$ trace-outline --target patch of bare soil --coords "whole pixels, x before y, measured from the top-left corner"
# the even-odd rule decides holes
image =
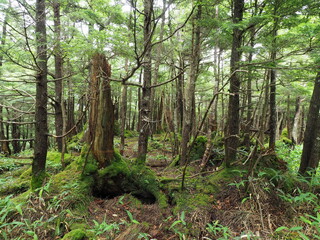
[[[115,223],[120,223],[120,231],[119,235],[115,236],[115,239],[138,239],[136,233],[146,233],[154,239],[175,239],[173,234],[168,230],[172,222],[170,209],[160,209],[157,204],[142,204],[129,195],[125,195],[125,197],[116,197],[112,199],[96,199],[90,204],[89,211],[91,214],[91,219],[100,223],[105,220],[108,224]],[[130,238],[133,234],[137,238]],[[139,225],[135,224],[135,221],[139,222]],[[132,214],[132,219],[128,216]]]

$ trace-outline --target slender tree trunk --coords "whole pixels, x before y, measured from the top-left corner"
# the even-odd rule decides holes
[[[12,124],[11,125],[12,129],[11,134],[13,139],[20,139],[21,135],[20,128],[18,124],[14,123]],[[16,154],[20,152],[21,150],[21,146],[19,141],[12,141],[13,153]],[[15,121],[19,122],[20,120],[20,118],[16,118]]]
[[[302,106],[301,106],[303,99],[300,97],[298,97],[296,101],[296,108],[294,120],[292,130],[292,140],[293,140],[295,144],[300,144],[299,140],[301,139],[300,135],[301,131],[301,127],[303,123],[301,122],[302,116],[302,110],[301,112]]]
[[[127,85],[123,85],[122,88],[121,104],[120,117],[121,122],[120,127],[120,154],[122,155],[124,154],[125,140],[125,130],[126,126],[127,108]]]
[[[214,68],[215,84],[213,92],[213,95],[216,95],[209,114],[208,124],[207,135],[207,139],[206,148],[204,153],[202,157],[202,160],[201,165],[203,169],[206,165],[210,157],[213,144],[212,141],[212,135],[213,131],[217,131],[218,113],[217,109],[218,103],[218,99],[219,83],[220,85],[218,70],[219,66],[218,57],[218,52],[217,47],[215,47],[214,64]]]
[[[35,126],[34,158],[32,165],[32,179],[31,188],[34,189],[41,187],[42,184],[45,177],[46,157],[48,148],[48,136],[47,103],[48,99],[47,90],[47,51],[46,28],[46,15],[45,0],[36,0],[36,30],[37,54],[37,64],[36,87]]]
[[[230,91],[228,110],[227,124],[227,128],[225,136],[225,161],[226,167],[230,167],[230,164],[236,160],[237,155],[237,151],[239,139],[239,98],[240,82],[239,63],[241,56],[241,50],[240,50],[242,39],[242,31],[239,27],[235,27],[233,31],[233,39],[231,56],[230,67],[231,72],[230,83]],[[237,24],[242,21],[244,8],[244,0],[233,0],[233,23]]]
[[[61,33],[60,10],[60,4],[59,0],[55,0],[53,3],[54,21],[55,43],[54,51],[55,71],[55,101],[54,105],[55,113],[55,129],[57,137],[62,135],[63,125],[62,107],[61,106],[63,102],[62,95],[63,88],[62,77],[63,60],[62,55],[60,43],[61,39]],[[60,153],[62,150],[62,138],[56,138],[58,150]]]
[[[151,72],[152,62],[151,55],[152,45],[151,47],[152,27],[153,5],[153,0],[144,0],[144,46],[145,52],[143,70],[143,82],[140,112],[141,125],[140,128],[138,144],[138,151],[137,162],[141,163],[145,163],[146,159],[147,152],[148,140],[150,133],[150,125],[151,119],[150,121],[151,113],[150,107],[151,97],[151,81],[152,77]]]
[[[6,140],[7,138],[5,135],[5,129],[3,121],[4,120],[3,115],[3,108],[4,107],[0,106],[0,140]],[[6,13],[2,28],[2,33],[0,51],[3,48],[6,42],[7,28],[7,13]],[[9,145],[9,142],[1,142],[1,144],[0,151],[4,153],[6,155],[4,156],[8,156],[12,153],[11,152]],[[3,65],[3,54],[0,54],[0,77],[2,74],[2,69],[1,69]]]
[[[3,108],[4,107],[0,106],[0,140],[5,140],[9,139],[5,136],[5,128],[3,122],[4,118],[3,120]],[[9,146],[9,142],[1,142],[1,149],[0,147],[1,152],[5,154],[5,156],[9,156],[11,153],[10,147]]]
[[[310,170],[315,171],[319,163],[320,158],[318,154],[320,147],[319,148],[320,134],[319,135],[320,127],[320,123],[319,125],[320,115],[319,113],[320,109],[320,72],[318,72],[315,82],[312,97],[310,103],[309,110],[304,138],[303,150],[300,164],[299,173],[303,175],[308,175],[306,172]]]
[[[192,131],[193,127],[195,112],[194,96],[195,94],[195,85],[198,74],[199,63],[200,59],[201,37],[201,28],[198,21],[201,19],[202,11],[202,6],[203,5],[199,4],[196,16],[193,20],[192,45],[192,52],[190,62],[191,62],[190,67],[190,71],[188,81],[186,86],[185,99],[182,130],[181,151],[180,161],[180,165],[184,165],[188,162],[187,156],[188,158],[188,146]]]
[[[270,109],[269,130],[269,149],[274,150],[275,148],[276,137],[277,123],[277,118],[276,97],[276,72],[275,68],[271,69],[270,70],[270,101],[269,99],[270,105]],[[274,17],[274,20],[272,32],[272,39],[271,59],[274,68],[275,66],[276,66],[277,46],[277,39],[276,41],[278,27],[279,23],[279,19],[278,17]],[[276,16],[277,16],[279,4],[278,0],[276,0],[274,4],[274,16]]]
[[[291,125],[290,112],[290,95],[288,95],[287,99],[287,103],[286,118],[286,123],[288,135],[289,140],[290,139],[292,139],[292,129]]]
[[[158,129],[157,128],[159,125],[157,121],[158,120],[157,118],[158,114],[157,109],[153,106],[156,106],[156,89],[154,88],[152,89],[151,90],[151,100],[150,104],[151,118],[153,120],[151,124],[151,135],[155,133]],[[161,55],[163,50],[162,43],[161,43],[157,45],[156,52],[154,67],[153,74],[153,83],[154,85],[158,83],[159,73],[159,69],[161,62]],[[159,41],[161,42],[163,39],[165,23],[165,16],[164,11],[165,13],[167,5],[166,1],[168,0],[163,0],[163,5],[162,10],[163,14],[162,14],[160,30],[159,35]]]
[[[252,67],[249,66],[248,72],[247,85],[247,90],[246,88],[247,96],[247,112],[246,116],[245,129],[244,144],[246,147],[248,152],[250,149],[250,130],[253,122],[252,115],[253,108],[252,105],[252,77],[253,79],[252,72]],[[253,50],[255,43],[255,28],[252,28],[250,36],[250,45]],[[248,57],[248,62],[251,63],[253,58],[253,53],[251,50]]]

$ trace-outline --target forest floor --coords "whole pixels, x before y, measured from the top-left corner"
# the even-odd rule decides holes
[[[72,210],[75,200],[72,194],[66,190],[56,193],[50,192],[50,186],[44,186],[40,196],[31,195],[27,200],[27,208],[22,210],[18,199],[28,190],[31,160],[26,155],[24,159],[0,158],[0,239],[102,239],[122,240],[147,239],[167,240],[184,239],[287,239],[320,239],[319,177],[311,185],[298,180],[287,171],[261,168],[257,174],[248,174],[248,170],[242,165],[242,161],[236,164],[230,169],[209,165],[205,172],[200,172],[199,161],[194,160],[187,169],[184,191],[181,191],[183,168],[179,167],[168,167],[173,160],[171,152],[172,146],[169,140],[163,135],[155,135],[149,146],[147,165],[154,171],[160,185],[161,192],[165,195],[167,204],[164,205],[150,199],[138,198],[129,193],[109,198],[90,197],[83,210]],[[137,146],[137,137],[126,138],[125,158],[134,159]],[[62,169],[56,161],[50,162],[57,154],[53,153],[49,156],[47,171],[53,176],[60,173]]]

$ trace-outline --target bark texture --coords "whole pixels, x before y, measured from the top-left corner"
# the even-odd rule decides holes
[[[186,87],[184,102],[184,109],[182,129],[181,151],[180,160],[180,165],[185,165],[187,161],[188,155],[188,145],[190,140],[193,124],[195,117],[195,106],[194,102],[195,94],[195,85],[198,74],[198,70],[200,58],[201,38],[200,40],[201,34],[201,28],[198,22],[196,21],[201,19],[202,9],[202,5],[199,3],[197,13],[193,21],[192,46],[192,51],[190,63],[190,72]]]
[[[54,105],[55,113],[55,128],[56,134],[57,136],[61,136],[63,132],[63,127],[62,102],[62,92],[63,88],[62,79],[62,73],[63,61],[60,43],[61,39],[60,6],[60,5],[59,1],[55,0],[53,3],[54,20],[55,42],[54,54],[55,68],[55,101]],[[62,151],[62,138],[56,138],[56,140],[59,153],[60,152]]]
[[[152,75],[151,71],[152,65],[151,52],[152,48],[151,45],[152,27],[153,5],[153,0],[144,0],[144,46],[145,52],[143,70],[143,83],[141,99],[140,106],[140,122],[138,146],[138,154],[137,161],[143,163],[146,161],[147,149],[148,144],[148,140],[150,133],[150,129],[151,119],[150,121],[151,113],[150,107],[151,99],[151,90],[150,86],[151,86]]]
[[[237,151],[239,139],[239,99],[240,81],[239,66],[238,62],[240,61],[241,55],[241,51],[240,49],[242,40],[242,36],[243,32],[239,27],[235,27],[233,31],[233,37],[231,57],[230,66],[231,73],[230,80],[230,92],[228,108],[227,126],[225,137],[225,162],[227,167],[230,167],[231,162],[235,161],[237,156]],[[242,21],[244,8],[244,0],[235,0],[233,3],[233,22],[236,24]]]
[[[34,153],[34,157],[32,165],[32,188],[35,189],[41,186],[45,175],[46,158],[48,147],[48,136],[47,103],[48,99],[47,92],[47,51],[46,28],[46,21],[45,0],[36,0],[36,31],[37,53],[38,58],[36,63],[38,68],[36,78],[36,93],[35,116],[35,130]]]
[[[307,118],[306,131],[305,129],[304,139],[303,150],[300,164],[299,173],[303,175],[307,175],[307,171],[311,170],[315,171],[319,163],[320,155],[319,150],[320,152],[320,113],[319,115],[320,107],[320,72],[318,72],[315,82],[314,88],[309,108],[309,112]]]
[[[96,159],[99,163],[99,167],[101,168],[105,167],[110,164],[113,159],[114,149],[113,150],[114,127],[114,109],[111,97],[110,77],[111,73],[111,66],[107,62],[105,55],[97,53],[93,57],[92,61],[91,82],[90,90],[91,100],[90,106],[89,127],[89,143],[92,144],[92,151]]]

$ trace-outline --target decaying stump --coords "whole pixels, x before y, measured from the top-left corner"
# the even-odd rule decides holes
[[[114,151],[113,147],[114,129],[114,108],[111,97],[110,77],[111,75],[111,67],[108,63],[104,54],[96,53],[92,59],[91,81],[90,86],[90,106],[88,142],[91,146],[92,152],[99,164],[99,168],[102,168],[108,165],[110,165],[113,158]]]

